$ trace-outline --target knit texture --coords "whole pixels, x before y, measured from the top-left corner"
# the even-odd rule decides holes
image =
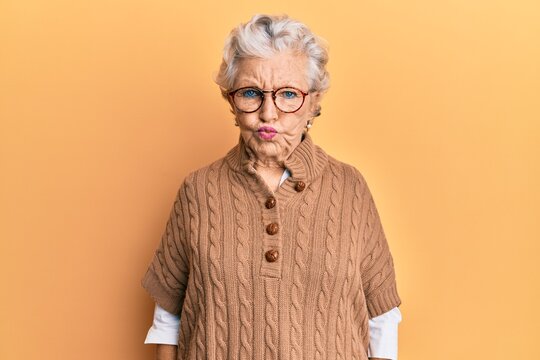
[[[274,193],[254,168],[254,155],[242,139],[222,158],[189,174],[180,185],[160,243],[141,284],[160,306],[172,313],[181,315],[177,359],[283,360],[310,359],[366,359],[369,342],[368,320],[402,304],[396,286],[393,261],[374,201],[363,176],[356,168],[333,158],[316,145],[308,132],[283,165],[292,173]],[[277,261],[268,261],[264,253],[270,250],[278,250]],[[267,224],[277,223],[278,232],[267,231]],[[267,199],[275,197],[275,206],[267,208]]]

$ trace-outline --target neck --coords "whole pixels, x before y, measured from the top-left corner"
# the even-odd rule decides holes
[[[257,170],[264,170],[273,171],[278,170],[283,171],[286,167],[284,163],[286,159],[288,159],[295,149],[305,138],[305,134],[302,134],[299,142],[288,148],[286,153],[274,156],[267,157],[260,154],[246,144],[247,150],[253,160],[253,167]]]
[[[319,175],[323,168],[327,165],[328,159],[328,154],[314,143],[309,133],[306,133],[299,145],[294,150],[283,162],[284,167],[291,172],[291,176],[296,180],[310,181]],[[239,172],[253,175],[258,172],[254,167],[255,159],[250,152],[251,150],[247,148],[242,136],[240,134],[238,144],[231,149],[226,156],[228,162],[232,169]]]

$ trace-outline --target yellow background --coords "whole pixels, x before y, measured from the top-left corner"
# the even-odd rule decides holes
[[[139,283],[158,243],[177,188],[186,174],[224,155],[237,142],[237,128],[212,79],[220,61],[222,44],[230,29],[258,12],[286,13],[306,23],[330,43],[331,87],[312,131],[313,137],[328,153],[357,167],[364,175],[374,195],[395,260],[403,316],[399,338],[400,359],[540,359],[540,273],[539,269],[540,233],[540,3],[536,1],[430,1],[219,1],[59,1],[1,0],[0,9],[0,359],[152,359],[153,347],[142,345],[152,317],[153,304]]]

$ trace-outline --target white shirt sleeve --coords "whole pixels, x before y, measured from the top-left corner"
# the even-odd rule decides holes
[[[154,313],[153,323],[148,332],[144,344],[159,344],[178,345],[178,339],[180,320],[180,316],[171,313],[160,307],[156,302]]]
[[[368,349],[368,357],[372,357],[379,358],[397,360],[398,358],[398,325],[402,318],[401,313],[397,306],[385,313],[371,319],[369,319],[369,323],[370,341]]]

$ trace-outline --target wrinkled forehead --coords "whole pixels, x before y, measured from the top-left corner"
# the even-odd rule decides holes
[[[306,91],[308,90],[307,63],[306,56],[296,54],[287,52],[288,53],[278,53],[268,58],[257,58],[255,57],[243,58],[238,61],[236,75],[234,81],[234,88],[249,86],[255,86],[265,90],[276,89],[280,87],[291,86]]]

